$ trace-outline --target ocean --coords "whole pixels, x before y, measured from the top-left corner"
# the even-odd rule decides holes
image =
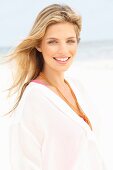
[[[77,57],[76,58],[77,61],[92,60],[110,60],[112,59],[113,61],[113,40],[108,40],[104,41],[97,41],[87,42],[83,42],[81,41],[78,47]],[[3,56],[9,52],[12,47],[0,47],[0,56]]]
[[[80,43],[78,50],[78,55],[77,60],[104,60],[102,59],[106,60],[113,59],[113,40],[111,41],[96,41],[90,42]]]

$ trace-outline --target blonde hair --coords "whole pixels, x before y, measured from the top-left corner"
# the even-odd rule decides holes
[[[19,92],[17,100],[13,108],[10,112],[14,110],[17,106],[19,103],[24,91],[27,86],[31,81],[32,80],[37,78],[37,77],[43,69],[43,64],[44,62],[42,54],[35,48],[39,45],[45,34],[46,30],[50,25],[64,22],[68,22],[73,24],[74,25],[78,43],[80,38],[81,24],[81,16],[69,7],[70,6],[57,4],[52,4],[43,9],[38,15],[34,24],[27,38],[25,39],[18,45],[10,56],[11,61],[13,59],[15,60],[17,65],[17,69],[14,80],[13,84],[9,90],[10,92],[14,90]]]

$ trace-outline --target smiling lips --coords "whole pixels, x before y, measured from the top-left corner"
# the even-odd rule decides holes
[[[63,63],[67,61],[70,57],[54,57],[55,60],[61,63]]]

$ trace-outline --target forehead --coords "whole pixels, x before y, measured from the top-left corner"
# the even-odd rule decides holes
[[[45,38],[52,37],[58,37],[59,38],[63,36],[67,37],[71,36],[69,37],[76,36],[75,28],[73,24],[67,22],[65,23],[60,23],[54,24],[48,27],[46,31],[44,36]]]

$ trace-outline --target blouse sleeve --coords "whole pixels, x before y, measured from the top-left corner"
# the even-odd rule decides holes
[[[38,98],[40,97],[40,101],[41,101],[41,97],[39,95],[39,97],[33,92],[34,93],[27,94],[25,98],[23,99],[22,100],[20,105],[17,110],[16,114],[17,116],[21,115],[19,119],[19,121],[16,117],[15,120],[12,124],[10,130],[10,154],[11,170],[42,170],[41,157],[41,149],[43,138],[43,131],[41,119],[40,114],[41,116],[40,108],[38,108]]]

